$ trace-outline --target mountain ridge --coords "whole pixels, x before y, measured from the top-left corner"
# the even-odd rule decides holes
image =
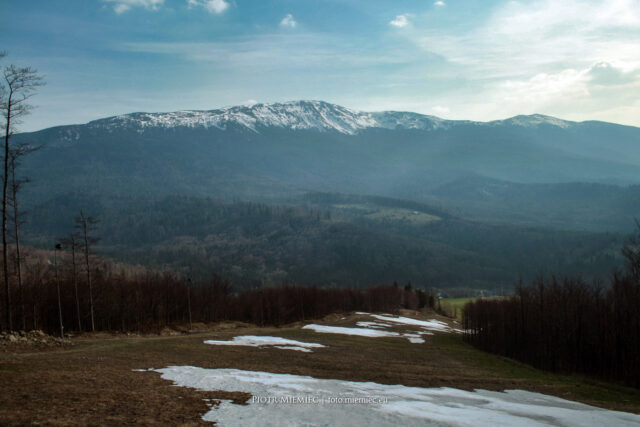
[[[44,148],[24,159],[23,172],[34,181],[24,189],[34,203],[43,202],[56,194],[73,191],[119,194],[174,194],[263,201],[314,191],[390,196],[419,201],[425,199],[434,188],[469,175],[522,184],[584,182],[625,185],[640,184],[640,129],[596,122],[574,123],[542,115],[522,116],[491,122],[449,121],[435,117],[405,112],[362,113],[320,101],[295,101],[285,104],[242,106],[206,112],[136,113],[94,121],[89,124],[52,128],[36,132],[15,135],[14,143],[30,143]],[[460,189],[465,195],[476,193]],[[458,198],[439,196],[450,201]]]
[[[133,125],[143,131],[147,128],[158,127],[162,128],[183,127],[227,130],[229,126],[237,125],[257,133],[261,128],[272,127],[289,128],[295,130],[335,131],[343,134],[354,135],[365,129],[377,128],[388,129],[423,130],[430,131],[450,128],[463,125],[490,126],[509,126],[531,127],[545,125],[566,128],[587,123],[605,123],[617,126],[626,126],[608,122],[592,121],[575,122],[541,114],[519,115],[504,119],[488,121],[458,120],[446,119],[435,116],[412,112],[391,110],[370,112],[352,109],[323,101],[311,100],[299,100],[279,103],[261,103],[250,105],[241,105],[209,110],[182,110],[170,112],[135,112],[93,120],[85,124],[67,125],[72,127],[85,125],[98,129],[120,128]]]

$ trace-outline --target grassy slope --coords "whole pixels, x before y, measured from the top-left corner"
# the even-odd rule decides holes
[[[602,407],[640,413],[640,391],[579,377],[555,375],[542,372],[513,361],[481,352],[464,343],[459,335],[439,334],[427,337],[426,344],[411,344],[406,339],[390,338],[369,338],[317,333],[300,329],[298,325],[279,329],[237,325],[232,328],[218,326],[210,332],[168,337],[98,338],[78,339],[72,347],[57,351],[22,353],[0,353],[0,422],[8,424],[43,422],[47,423],[114,424],[135,421],[144,423],[185,424],[199,424],[201,414],[207,411],[203,398],[231,398],[240,403],[249,397],[245,394],[203,392],[173,387],[156,373],[131,371],[135,369],[159,368],[174,365],[190,365],[208,368],[228,368],[308,375],[316,377],[429,387],[453,387],[471,390],[478,388],[493,390],[523,389],[545,393]],[[226,339],[245,334],[272,335],[325,344],[329,347],[310,353],[301,353],[288,350],[225,346],[208,346],[201,343],[207,338]],[[351,316],[344,320],[332,315],[327,324],[352,325],[363,317]]]
[[[466,303],[473,301],[477,298],[474,297],[469,297],[465,298],[443,298],[440,302],[441,308],[445,313],[451,317],[455,317],[461,320],[462,318],[463,309]]]

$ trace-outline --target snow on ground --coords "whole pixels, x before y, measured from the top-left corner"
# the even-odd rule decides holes
[[[426,321],[405,317],[397,317],[387,314],[380,315],[363,312],[356,312],[357,315],[365,315],[370,316],[379,321],[358,321],[355,328],[331,326],[312,324],[304,326],[303,329],[309,329],[323,333],[332,333],[372,337],[402,337],[406,338],[412,343],[420,344],[425,342],[421,335],[433,335],[432,331],[441,332],[462,332],[461,330],[450,327],[447,323],[434,319]],[[383,331],[379,329],[392,327],[392,324],[396,324],[419,327],[421,330],[404,333],[400,333],[389,331]]]
[[[358,327],[371,328],[384,328],[389,327],[392,325],[386,323],[376,322],[360,321],[356,323]]]
[[[321,348],[326,346],[316,343],[307,343],[280,337],[264,336],[253,336],[247,335],[245,336],[236,336],[230,341],[207,340],[203,342],[206,344],[215,345],[248,346],[262,347],[265,346],[273,346],[280,349],[285,349],[306,352],[311,352],[313,348]]]
[[[449,388],[425,388],[373,383],[321,379],[305,376],[227,369],[206,369],[189,366],[175,366],[156,370],[164,379],[173,381],[176,385],[211,391],[245,392],[252,395],[247,405],[236,405],[224,399],[217,408],[213,408],[202,417],[204,421],[214,421],[223,426],[294,426],[329,425],[423,426],[428,425],[481,426],[636,426],[640,424],[640,416],[632,414],[601,409],[547,395],[519,390],[509,390],[502,392],[479,390],[472,392]]]
[[[313,324],[308,324],[301,329],[310,329],[322,333],[329,333],[350,335],[370,337],[397,337],[401,335],[396,332],[381,331],[381,330],[365,328],[360,328],[340,327],[323,325]]]
[[[432,333],[427,331],[419,331],[408,333],[402,333],[387,331],[382,331],[371,325],[361,325],[375,323],[377,322],[357,322],[359,326],[366,326],[357,328],[345,327],[341,327],[312,324],[306,325],[301,329],[310,329],[320,333],[330,333],[371,337],[403,337],[408,339],[412,343],[424,343],[425,341],[420,335],[432,335]],[[384,325],[387,327],[392,325]]]
[[[405,337],[412,343],[425,343],[425,340],[421,337],[420,333],[405,333],[404,332],[403,337]]]
[[[407,325],[418,326],[424,329],[433,331],[446,332],[450,332],[454,330],[444,322],[434,319],[427,321],[419,320],[406,317],[394,317],[382,315],[378,315],[370,314],[373,318],[384,321],[397,323]]]

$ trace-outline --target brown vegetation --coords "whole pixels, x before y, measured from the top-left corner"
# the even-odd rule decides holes
[[[61,254],[59,250],[55,256],[43,251],[25,267],[22,292],[15,288],[13,297],[26,307],[26,328],[41,329],[48,333],[60,335],[60,310],[65,333],[89,331],[158,332],[167,326],[200,322],[241,321],[261,326],[270,325],[277,326],[308,319],[315,319],[334,312],[365,311],[395,312],[399,308],[418,309],[431,300],[423,292],[414,290],[409,286],[377,286],[364,289],[357,288],[343,289],[293,285],[259,288],[236,292],[228,281],[216,275],[207,282],[193,282],[188,278],[174,273],[118,268],[109,263],[93,261],[84,265],[92,269],[91,274],[81,271],[72,252],[64,262],[60,260]],[[60,290],[60,309],[58,303],[58,282]],[[90,292],[88,284],[89,277],[93,286]],[[12,313],[17,322],[19,313]]]
[[[622,252],[629,260],[627,274],[615,274],[608,288],[587,284],[582,279],[566,278],[561,280],[540,278],[531,286],[518,288],[516,295],[510,298],[498,300],[480,300],[467,304],[464,311],[465,339],[480,349],[513,358],[540,368],[557,372],[582,373],[609,380],[616,380],[635,387],[640,387],[640,308],[640,253],[637,239],[632,239]]]

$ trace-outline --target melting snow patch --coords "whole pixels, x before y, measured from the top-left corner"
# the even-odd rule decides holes
[[[374,329],[360,328],[339,327],[314,324],[305,325],[302,329],[310,329],[322,333],[329,333],[350,335],[370,337],[396,337],[401,335],[395,332],[382,331]]]
[[[426,321],[404,317],[393,317],[382,315],[372,315],[371,316],[377,319],[389,322],[393,322],[401,324],[416,326],[422,327],[423,329],[443,332],[458,331],[457,329],[452,329],[444,322],[434,319]]]
[[[176,385],[210,391],[244,392],[252,395],[246,405],[237,405],[225,400],[201,417],[206,421],[216,422],[222,426],[255,426],[269,425],[286,426],[333,425],[420,426],[429,425],[484,426],[544,426],[548,425],[569,426],[611,425],[622,426],[637,426],[640,422],[640,416],[628,413],[610,411],[546,395],[519,390],[496,392],[481,390],[472,392],[449,388],[424,388],[363,382],[317,379],[313,377],[227,369],[206,369],[189,366],[175,366],[157,370],[164,379],[173,381]]]
[[[205,344],[216,345],[245,346],[263,347],[264,346],[273,346],[280,349],[285,349],[306,352],[312,352],[311,348],[321,348],[326,346],[316,343],[309,343],[277,337],[267,336],[237,336],[230,341],[208,340],[204,341]]]
[[[405,333],[401,334],[396,332],[387,331],[383,331],[379,329],[371,329],[374,328],[373,324],[388,327],[392,325],[380,324],[376,322],[357,322],[358,326],[366,326],[363,328],[359,328],[339,327],[323,325],[311,324],[304,326],[303,329],[310,329],[322,333],[330,333],[371,337],[405,337],[412,343],[423,343],[426,341],[420,335],[432,335],[432,333],[427,331],[420,331],[413,333]]]
[[[359,321],[358,323],[357,321],[357,326],[367,328],[384,328],[392,326],[389,324],[378,322],[373,322]]]
[[[419,333],[404,333],[402,336],[406,338],[412,343],[425,343],[425,341],[421,336]]]

